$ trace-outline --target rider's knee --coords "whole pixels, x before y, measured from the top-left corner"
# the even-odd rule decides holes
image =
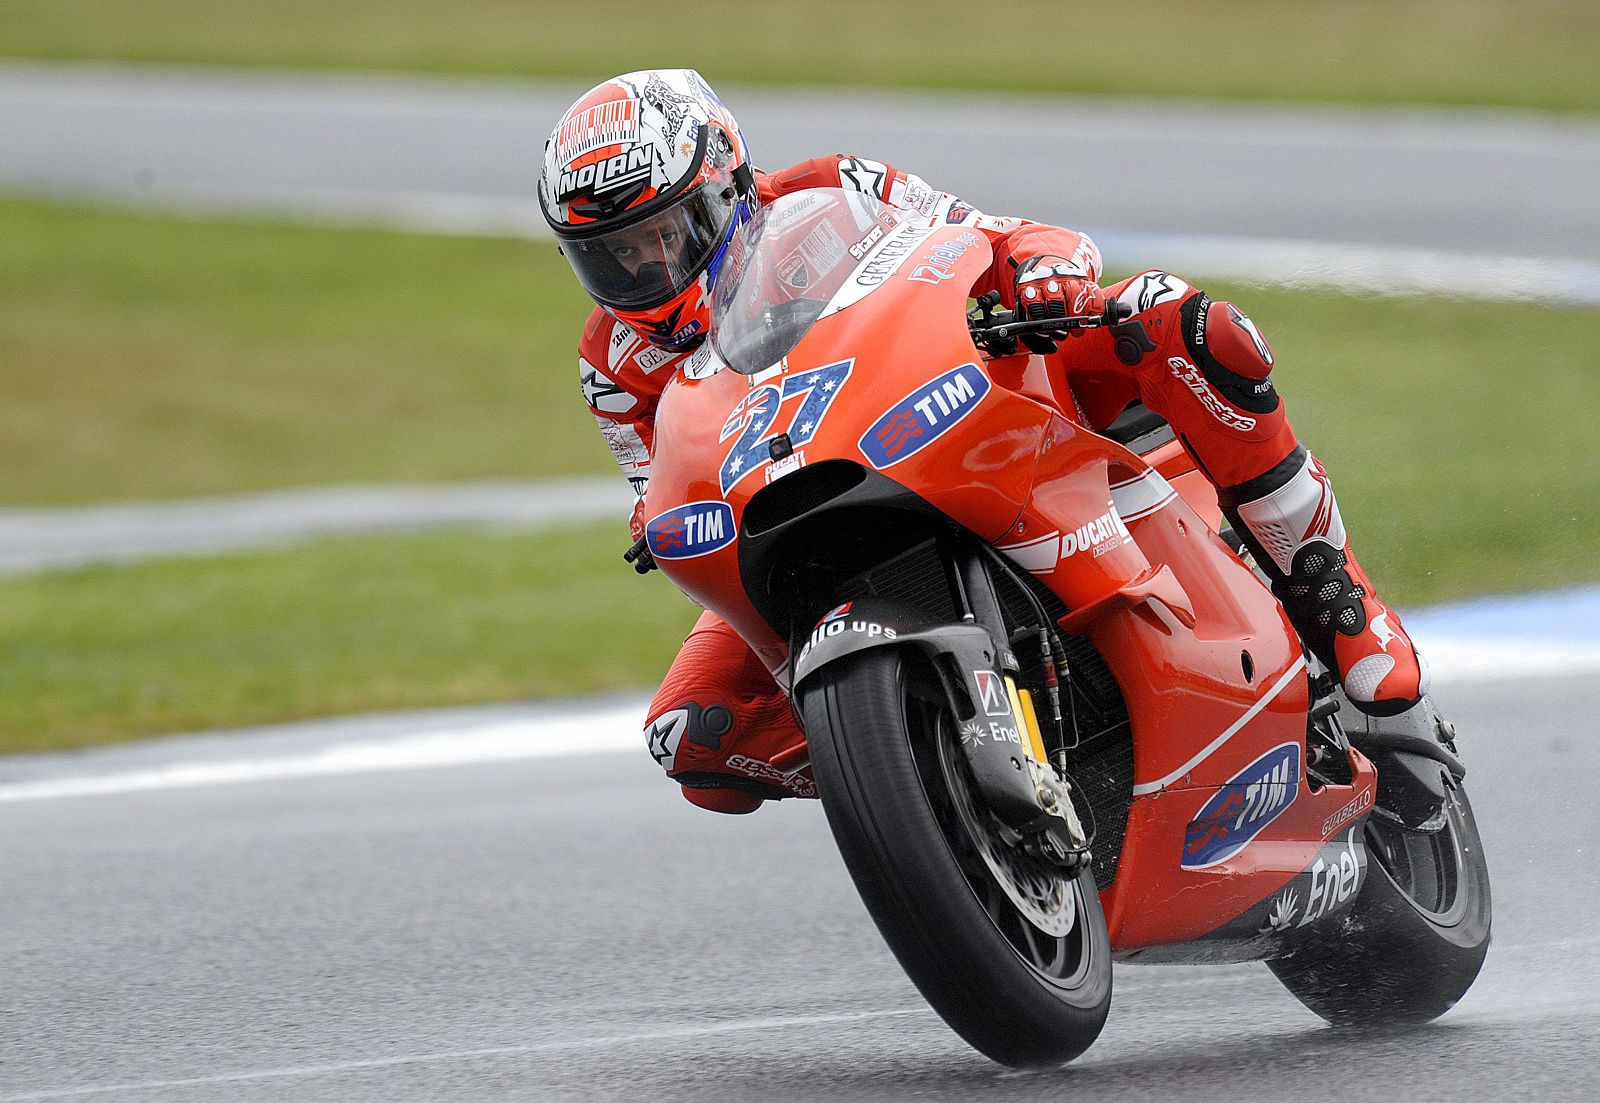
[[[1204,292],[1198,291],[1185,299],[1179,309],[1181,331],[1187,351],[1207,381],[1233,406],[1252,414],[1268,414],[1278,409],[1280,402],[1271,378],[1274,360],[1270,347],[1254,322],[1231,302],[1210,299]]]
[[[776,699],[742,710],[738,715],[726,705],[684,701],[655,712],[643,729],[648,751],[670,779],[682,785],[685,798],[698,807],[731,814],[751,813],[766,800],[816,796],[815,786],[808,766],[786,769],[771,764],[803,739],[781,701]]]

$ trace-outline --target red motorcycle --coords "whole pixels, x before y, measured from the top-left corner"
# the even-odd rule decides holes
[[[1299,999],[1333,1023],[1433,1019],[1455,1003],[1476,977],[1488,946],[1491,907],[1486,865],[1452,745],[1421,739],[1351,743],[1338,722],[1339,694],[1225,526],[1213,491],[1159,419],[1137,407],[1102,435],[1077,424],[1064,380],[1015,347],[1025,328],[1113,325],[1125,314],[1025,323],[968,294],[992,257],[981,233],[892,209],[855,192],[807,190],[767,205],[732,243],[715,291],[713,336],[662,392],[643,546],[676,586],[738,630],[796,702],[808,739],[775,758],[778,770],[811,768],[834,836],[863,899],[897,958],[930,1003],[968,1043],[1003,1064],[1030,1068],[1070,1060],[1095,1040],[1109,1011],[1113,962],[1264,962]]]

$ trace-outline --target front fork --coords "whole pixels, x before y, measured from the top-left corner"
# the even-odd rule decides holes
[[[1017,687],[1020,670],[992,572],[1009,570],[997,554],[964,531],[955,534],[944,558],[951,567],[951,581],[963,622],[984,628],[997,643],[995,672],[1002,680],[1007,703],[1016,721],[1024,754],[1011,760],[1027,773],[1035,795],[1036,813],[1023,822],[1007,823],[1020,846],[1044,860],[1075,872],[1087,867],[1091,861],[1090,840],[1074,807],[1071,784],[1051,765],[1031,691]],[[1042,605],[1037,611],[1040,621],[1039,639],[1053,721],[1060,728],[1061,714],[1057,692],[1057,662],[1065,670],[1064,650]],[[962,747],[980,780],[984,773],[976,768],[982,736],[975,740],[962,739]],[[1016,582],[1031,597],[1023,581]],[[980,709],[987,709],[987,703],[980,699]]]

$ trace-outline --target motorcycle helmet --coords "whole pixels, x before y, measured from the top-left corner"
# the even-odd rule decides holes
[[[747,148],[735,120],[699,74],[689,68],[628,73],[598,85],[576,101],[561,118],[546,144],[538,192],[543,213],[581,284],[598,305],[658,347],[678,351],[698,344],[708,333],[712,286],[728,243],[739,224],[749,219],[757,199]]]

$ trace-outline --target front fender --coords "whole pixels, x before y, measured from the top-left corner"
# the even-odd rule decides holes
[[[999,659],[1000,651],[988,630],[975,624],[931,625],[909,607],[874,597],[847,601],[823,618],[809,635],[795,662],[794,695],[800,700],[819,672],[870,648],[895,647],[915,653],[934,671],[960,728],[960,743],[980,792],[990,810],[1013,827],[1036,823],[1043,813],[1037,788],[1027,767],[1021,721],[1015,714]]]

